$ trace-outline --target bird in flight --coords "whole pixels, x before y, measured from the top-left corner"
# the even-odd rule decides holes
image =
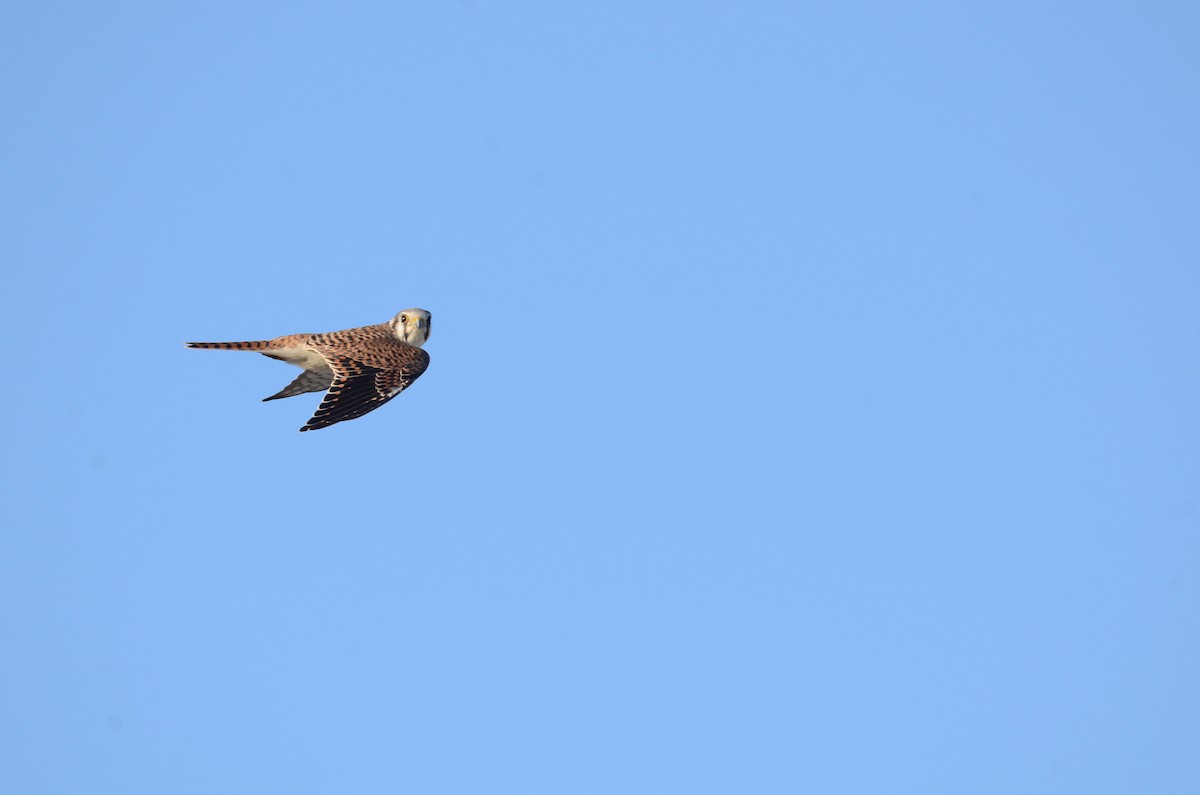
[[[321,405],[300,431],[315,430],[360,417],[381,406],[413,383],[428,368],[429,356],[421,347],[428,339],[431,331],[431,314],[422,308],[406,309],[385,323],[320,334],[293,334],[268,340],[233,342],[185,342],[188,348],[253,351],[301,367],[304,372],[278,393],[263,399],[267,401],[326,389]]]

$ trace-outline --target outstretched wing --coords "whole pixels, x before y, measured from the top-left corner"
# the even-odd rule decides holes
[[[334,377],[331,373],[306,370],[280,392],[263,399],[264,402],[277,399],[289,397],[309,392],[323,391],[329,389]]]
[[[333,381],[313,417],[299,430],[304,431],[320,429],[347,420],[358,418],[386,403],[405,389],[427,369],[430,356],[423,350],[397,342],[379,341],[352,351],[316,345],[311,347],[325,358],[334,374]]]

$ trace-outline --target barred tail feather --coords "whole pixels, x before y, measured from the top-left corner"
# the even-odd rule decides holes
[[[272,346],[272,341],[268,340],[260,340],[258,341],[218,342],[188,342],[184,345],[189,348],[206,349],[261,351],[268,349]]]

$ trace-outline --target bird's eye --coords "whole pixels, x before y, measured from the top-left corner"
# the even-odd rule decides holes
[[[407,316],[402,314],[400,317],[400,321],[403,323],[407,323]]]

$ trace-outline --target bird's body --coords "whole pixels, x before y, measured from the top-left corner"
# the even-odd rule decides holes
[[[313,417],[300,430],[315,430],[366,414],[396,396],[420,376],[428,366],[429,356],[421,348],[431,332],[431,314],[423,309],[408,309],[386,323],[320,334],[293,334],[267,340],[232,342],[186,343],[191,348],[252,351],[299,366],[304,372],[280,392],[265,399],[271,400],[310,392],[328,390],[326,395]]]

